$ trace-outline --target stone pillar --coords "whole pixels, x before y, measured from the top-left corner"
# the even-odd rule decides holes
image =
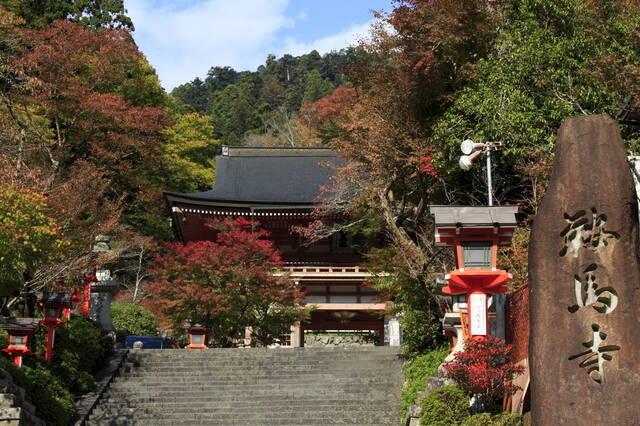
[[[465,341],[464,336],[464,332],[460,323],[451,326],[455,329],[456,335],[456,343],[449,354],[445,357],[444,362],[452,362],[455,358],[455,354],[464,350],[464,345]]]
[[[400,326],[399,321],[395,316],[388,318],[388,336],[389,346],[401,346],[401,330]]]
[[[245,347],[250,347],[252,344],[252,327],[245,327],[244,334],[244,342],[243,342]]]
[[[538,426],[557,425],[634,425],[640,423],[640,405],[637,400],[637,392],[640,387],[640,328],[638,324],[640,293],[640,269],[638,261],[638,206],[633,182],[617,123],[606,114],[568,119],[559,131],[551,180],[534,222],[529,253],[530,331],[529,351],[530,357],[532,423]]]
[[[290,343],[291,347],[300,347],[301,335],[300,337],[301,331],[300,325],[301,324],[297,323],[291,327]]]
[[[113,296],[117,293],[119,286],[115,280],[109,279],[104,280],[91,283],[90,290],[90,298],[91,302],[90,309],[90,319],[96,322],[105,330],[110,331],[114,331],[114,329],[110,312],[110,306],[112,302]]]

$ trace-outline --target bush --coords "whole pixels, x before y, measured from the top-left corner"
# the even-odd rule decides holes
[[[402,336],[402,344],[404,353],[409,356],[414,356],[434,348],[441,341],[441,325],[439,321],[423,309],[413,309],[406,305],[399,317],[400,326],[403,331]]]
[[[9,337],[7,331],[3,330],[0,330],[0,348],[5,348],[8,346],[9,342]]]
[[[453,384],[439,388],[422,399],[420,403],[422,409],[420,419],[420,425],[439,426],[447,426],[461,424],[469,415],[469,398],[463,390]]]
[[[522,415],[518,414],[504,413],[500,413],[492,415],[488,413],[481,413],[468,417],[460,426],[522,426]]]
[[[156,334],[156,330],[158,326],[155,316],[147,309],[135,304],[117,302],[111,304],[111,314],[114,327],[118,330],[125,330],[130,334],[144,336],[152,336]]]
[[[0,365],[13,376],[14,383],[24,389],[27,400],[35,406],[37,416],[44,420],[49,425],[67,426],[75,412],[75,407],[72,394],[65,388],[62,380],[55,375],[41,360],[31,357],[24,363],[22,368],[15,367],[7,357],[0,357]]]
[[[427,378],[436,376],[438,368],[448,353],[448,345],[444,345],[426,353],[418,356],[405,364],[403,368],[405,383],[401,396],[403,407],[403,413],[405,413],[409,406],[416,404],[417,393],[425,389]]]
[[[501,339],[489,337],[485,339],[466,339],[464,350],[456,353],[454,360],[444,365],[448,377],[452,378],[469,395],[474,395],[477,399],[478,405],[474,408],[476,412],[489,411],[489,407],[495,400],[514,393],[519,388],[510,381],[517,375],[522,373],[524,368],[509,361],[509,357],[512,346],[504,343]]]
[[[73,395],[78,396],[91,390],[94,383],[93,375],[101,366],[106,357],[112,353],[113,341],[111,337],[107,335],[90,321],[82,317],[74,317],[66,322],[64,327],[57,328],[55,340],[53,362],[51,366],[52,372],[61,378],[66,387]],[[38,339],[39,354],[43,352],[45,342],[44,333],[41,333]]]

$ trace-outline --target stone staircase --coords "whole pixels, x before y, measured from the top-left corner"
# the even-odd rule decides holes
[[[266,349],[262,348],[187,350],[135,350],[129,353],[120,375],[110,385],[86,422],[91,425],[158,425],[162,424],[207,425],[331,425],[339,424],[358,425],[397,425],[401,423],[399,394],[402,386],[401,360],[396,348],[388,347],[346,348],[288,348]]]
[[[35,407],[25,399],[25,390],[16,385],[8,372],[0,368],[0,425],[9,426],[45,426],[45,422],[35,416]]]

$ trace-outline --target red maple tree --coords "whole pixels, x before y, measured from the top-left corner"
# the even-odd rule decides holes
[[[471,396],[475,396],[487,401],[491,401],[506,394],[512,394],[520,388],[512,384],[511,379],[524,372],[524,367],[516,365],[508,360],[512,348],[511,345],[505,344],[503,340],[491,337],[485,339],[479,339],[469,338],[465,343],[464,350],[456,353],[453,361],[444,364],[446,375],[454,380],[466,392]]]
[[[155,278],[150,290],[155,300],[177,328],[187,319],[206,322],[220,343],[237,336],[246,327],[251,327],[253,337],[264,345],[270,344],[281,335],[289,332],[290,326],[304,318],[307,311],[300,306],[304,296],[292,280],[275,274],[282,266],[280,255],[267,238],[268,232],[259,228],[259,223],[240,218],[213,221],[208,225],[218,231],[215,241],[204,241],[166,244],[165,253],[156,257],[153,271]]]

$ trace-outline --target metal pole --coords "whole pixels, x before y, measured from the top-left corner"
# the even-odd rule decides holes
[[[486,153],[486,162],[487,176],[488,198],[488,205],[493,207],[492,186],[491,162],[491,160],[490,147],[488,147]]]

